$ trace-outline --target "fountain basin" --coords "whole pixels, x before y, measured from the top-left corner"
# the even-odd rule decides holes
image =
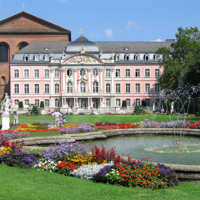
[[[14,141],[23,141],[26,149],[31,149],[33,148],[40,149],[49,148],[47,147],[40,147],[40,145],[51,145],[56,144],[60,142],[68,142],[83,141],[87,141],[99,139],[104,139],[116,136],[125,136],[129,135],[136,136],[146,136],[150,137],[155,136],[180,136],[180,138],[184,138],[188,136],[195,138],[200,141],[200,130],[196,129],[183,129],[179,128],[175,129],[167,128],[141,128],[137,129],[132,129],[110,130],[106,130],[102,131],[85,133],[77,134],[70,134],[61,136],[47,137],[40,137],[30,138],[18,139]],[[200,164],[193,165],[193,161],[189,165],[185,163],[179,164],[175,164],[157,161],[157,162],[165,164],[173,168],[177,173],[179,179],[184,180],[200,180]],[[133,155],[132,157],[136,159],[140,159],[147,156],[143,156],[139,158],[135,158]],[[107,140],[106,140],[103,141],[104,145]],[[188,153],[188,157],[190,158],[190,156]],[[197,154],[199,155],[198,151]],[[126,156],[128,155],[123,155]]]

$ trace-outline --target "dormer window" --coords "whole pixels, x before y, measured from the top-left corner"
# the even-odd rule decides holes
[[[136,53],[134,56],[134,61],[137,61],[138,59],[138,55]]]
[[[128,61],[129,59],[129,54],[125,54],[124,56],[124,60]]]
[[[27,62],[29,59],[29,57],[28,56],[24,56],[23,59],[23,60]]]
[[[148,61],[149,59],[149,55],[144,55],[143,59],[144,61]]]

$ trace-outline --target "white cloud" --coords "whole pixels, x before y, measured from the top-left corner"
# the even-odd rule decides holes
[[[161,42],[163,41],[159,38],[158,37],[155,41],[154,39],[154,42]]]
[[[107,37],[111,38],[113,35],[113,30],[110,28],[106,29],[105,28],[104,32]]]

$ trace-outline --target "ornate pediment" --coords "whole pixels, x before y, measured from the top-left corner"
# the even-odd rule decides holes
[[[64,60],[63,64],[76,64],[74,65],[81,64],[100,64],[101,62],[101,61],[94,57],[85,55],[75,55],[77,56],[73,56],[65,60]]]

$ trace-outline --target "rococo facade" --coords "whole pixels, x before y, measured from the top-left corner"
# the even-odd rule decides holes
[[[71,42],[33,42],[29,45],[15,53],[10,68],[10,83],[11,98],[14,103],[22,102],[25,108],[32,104],[39,106],[43,102],[46,109],[53,109],[58,107],[68,112],[92,112],[103,113],[132,112],[135,105],[145,105],[151,107],[159,102],[160,88],[157,80],[163,71],[163,67],[159,63],[163,56],[156,54],[157,50],[162,47],[169,47],[171,43],[170,39],[164,42],[94,42],[90,41],[85,37],[81,35],[79,38]]]

